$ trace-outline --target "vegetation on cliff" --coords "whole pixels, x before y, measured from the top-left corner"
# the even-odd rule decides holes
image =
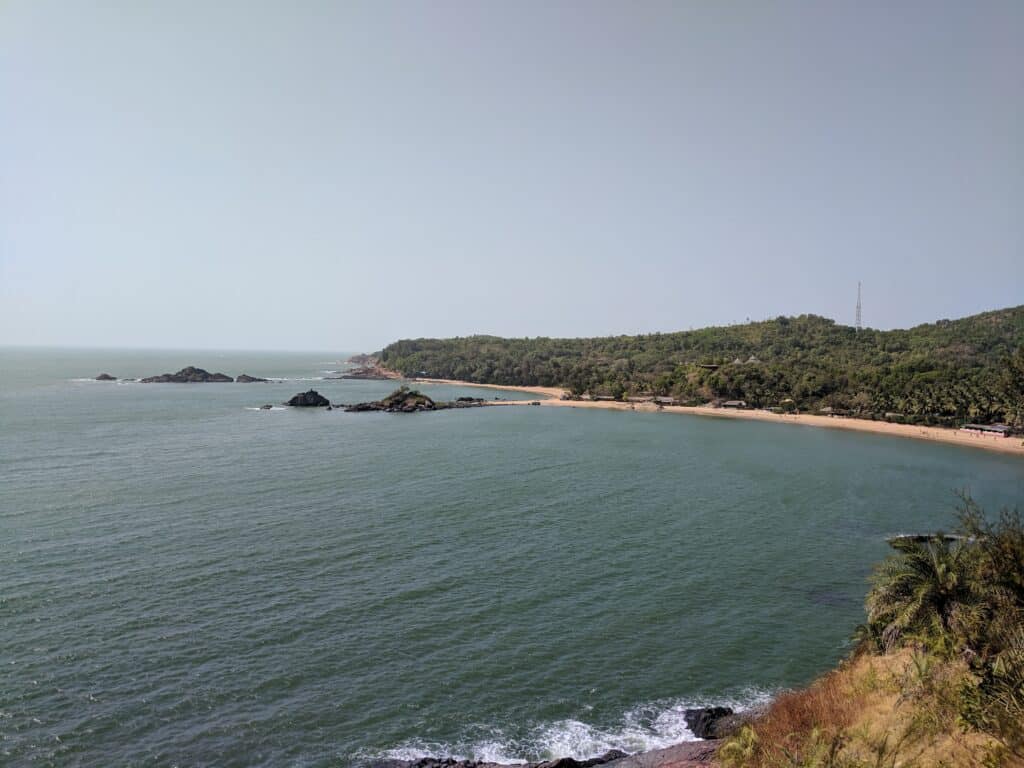
[[[961,513],[961,539],[938,537],[925,541],[894,541],[896,553],[876,569],[866,602],[867,622],[859,629],[857,650],[849,660],[805,690],[781,695],[761,718],[725,742],[718,755],[725,768],[967,768],[1024,767],[1024,522],[1019,514],[1006,512],[993,523],[967,498]]]
[[[870,418],[889,418],[916,423],[952,425],[968,421],[1024,423],[1024,305],[956,320],[945,320],[905,330],[858,330],[818,316],[780,317],[770,321],[676,333],[575,339],[509,339],[487,336],[396,341],[377,354],[383,366],[410,376],[422,375],[493,384],[564,387],[576,393],[609,394],[617,397],[643,393],[672,396],[694,404],[719,398],[743,400],[755,407],[794,405],[803,410],[830,408]]]

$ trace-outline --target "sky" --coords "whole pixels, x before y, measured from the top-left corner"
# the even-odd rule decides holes
[[[484,333],[511,336],[579,336],[670,331],[813,312],[852,325],[860,280],[866,327],[897,328],[1024,303],[1024,2],[1007,2],[580,1],[182,2],[0,1],[0,344],[175,348],[376,350],[394,339]]]

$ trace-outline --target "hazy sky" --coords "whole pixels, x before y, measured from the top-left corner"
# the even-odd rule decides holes
[[[1024,1],[1003,2],[707,2],[488,2],[64,2],[0,1],[0,344],[373,350],[396,338],[472,334],[575,336],[682,329],[809,311],[853,323],[857,279],[864,281],[864,324],[888,329],[1024,302]]]

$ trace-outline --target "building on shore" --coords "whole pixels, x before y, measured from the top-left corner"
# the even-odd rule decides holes
[[[1012,427],[1001,424],[990,425],[970,424],[965,424],[959,431],[974,435],[992,436],[999,437],[1010,437],[1013,431]]]

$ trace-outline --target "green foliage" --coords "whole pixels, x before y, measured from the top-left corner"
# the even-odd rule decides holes
[[[975,629],[965,625],[978,619],[977,596],[971,581],[977,568],[973,561],[976,550],[958,541],[952,543],[939,536],[927,542],[901,541],[893,544],[899,553],[878,566],[872,578],[874,586],[866,601],[868,624],[881,642],[883,649],[888,650],[910,640],[926,643],[936,652],[947,652],[953,648],[957,638]]]
[[[861,635],[886,650],[903,645],[921,646],[940,658],[966,660],[970,674],[957,682],[956,696],[938,696],[926,656],[915,656],[918,683],[906,687],[914,696],[929,692],[932,700],[955,701],[955,708],[962,723],[997,737],[1007,752],[1024,760],[1024,522],[1018,512],[1005,511],[992,523],[969,497],[964,497],[960,517],[963,539],[954,542],[938,537],[924,543],[902,541],[894,544],[898,553],[876,569],[866,604],[869,619]]]
[[[716,398],[741,399],[756,407],[777,406],[790,397],[801,411],[830,407],[864,417],[881,419],[886,412],[899,413],[906,422],[953,425],[968,421],[1024,423],[1024,306],[951,321],[946,320],[906,330],[861,331],[812,315],[678,333],[574,339],[507,339],[488,336],[406,340],[393,343],[377,355],[386,367],[406,373],[507,385],[562,386],[573,392],[612,395],[650,393],[703,402]]]
[[[755,730],[750,725],[745,725],[737,734],[729,738],[718,751],[717,756],[725,768],[742,768],[752,763],[756,756],[759,740]]]

